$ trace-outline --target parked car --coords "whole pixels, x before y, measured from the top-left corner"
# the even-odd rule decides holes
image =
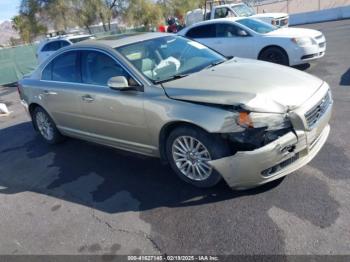
[[[265,13],[256,14],[253,8],[249,7],[244,3],[237,3],[231,0],[206,0],[204,9],[197,9],[187,12],[185,19],[186,26],[190,26],[201,21],[217,19],[224,18],[231,18],[248,17],[255,18],[278,27],[289,27],[289,15],[286,13]]]
[[[22,102],[30,114],[35,128],[44,140],[51,144],[61,142],[64,136],[74,137],[125,150],[166,160],[181,179],[198,187],[212,187],[223,178],[232,188],[241,189],[254,187],[281,178],[305,165],[315,157],[326,141],[330,130],[329,124],[332,108],[331,92],[327,83],[304,72],[266,62],[237,58],[229,59],[199,43],[179,36],[161,33],[148,33],[110,40],[89,41],[61,49],[44,63],[30,76],[19,81],[19,91]]]
[[[37,58],[39,63],[41,63],[44,61],[54,53],[58,50],[62,48],[85,40],[93,39],[95,38],[91,35],[76,35],[72,36],[61,36],[52,38],[45,40],[39,44],[36,55]]]
[[[290,66],[302,64],[321,58],[325,55],[326,49],[326,40],[324,35],[320,31],[301,28],[279,28],[252,18],[234,18],[232,19],[221,19],[202,22],[181,30],[178,34],[195,40],[214,49],[222,54],[226,56],[235,56],[262,60]]]

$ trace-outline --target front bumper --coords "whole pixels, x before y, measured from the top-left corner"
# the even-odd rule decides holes
[[[290,63],[292,65],[296,65],[306,63],[314,60],[319,59],[325,56],[327,45],[326,40],[324,36],[320,38],[315,40],[316,42],[317,43],[309,46],[299,47],[301,46],[295,46],[293,52]]]
[[[290,132],[269,144],[253,151],[241,151],[232,156],[216,160],[210,162],[214,169],[219,172],[231,188],[239,190],[256,187],[280,178],[289,174],[304,166],[314,158],[326,142],[330,132],[329,122],[332,110],[332,102],[328,109],[316,125],[310,130],[297,130],[294,132]]]

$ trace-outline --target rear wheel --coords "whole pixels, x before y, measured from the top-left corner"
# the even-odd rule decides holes
[[[52,119],[51,118],[45,110],[40,107],[36,107],[33,112],[32,114],[34,126],[40,135],[47,143],[52,144],[56,144],[63,141],[64,137],[61,135]]]
[[[218,136],[209,134],[202,130],[197,128],[187,127],[180,127],[171,132],[171,133],[167,140],[166,151],[168,159],[172,168],[179,177],[186,182],[198,187],[206,188],[215,186],[221,179],[221,175],[216,171],[213,168],[209,163],[212,160],[218,159],[229,155],[230,151],[226,142]]]
[[[259,56],[259,60],[270,62],[282,65],[289,66],[289,60],[288,56],[285,51],[281,48],[277,47],[270,47],[266,49],[262,51],[262,52]]]

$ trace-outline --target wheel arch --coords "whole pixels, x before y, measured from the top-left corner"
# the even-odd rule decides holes
[[[41,107],[41,108],[43,107],[39,104],[37,103],[31,103],[28,108],[30,116],[33,118],[33,115],[31,115],[35,112],[34,111],[37,107]]]
[[[166,142],[167,138],[171,132],[175,129],[179,127],[183,127],[184,126],[199,129],[207,133],[211,133],[209,131],[204,128],[200,126],[190,122],[180,120],[178,121],[173,121],[166,124],[161,128],[159,135],[159,152],[162,162],[166,163],[168,160],[167,161],[166,150]]]
[[[41,104],[34,102],[33,102],[29,104],[28,109],[29,114],[32,120],[33,125],[35,130],[37,130],[36,125],[34,123],[34,118],[33,114],[36,108],[40,107],[43,110],[49,115],[55,124],[56,124],[56,122],[52,116]]]

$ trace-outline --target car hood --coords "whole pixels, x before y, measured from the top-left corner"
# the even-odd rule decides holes
[[[269,36],[275,36],[294,37],[312,37],[314,38],[323,34],[319,31],[311,29],[299,28],[281,28],[266,34],[264,35]]]
[[[323,81],[313,76],[295,69],[270,63],[247,59],[236,58],[212,68],[203,70],[180,79],[162,84],[166,93],[170,98],[185,101],[209,104],[240,106],[247,110],[258,112],[282,113],[295,108],[302,104],[316,92],[322,85]]]
[[[288,14],[286,13],[259,13],[261,14],[256,14],[250,17],[257,18],[267,17],[277,19],[279,18],[288,17]]]

